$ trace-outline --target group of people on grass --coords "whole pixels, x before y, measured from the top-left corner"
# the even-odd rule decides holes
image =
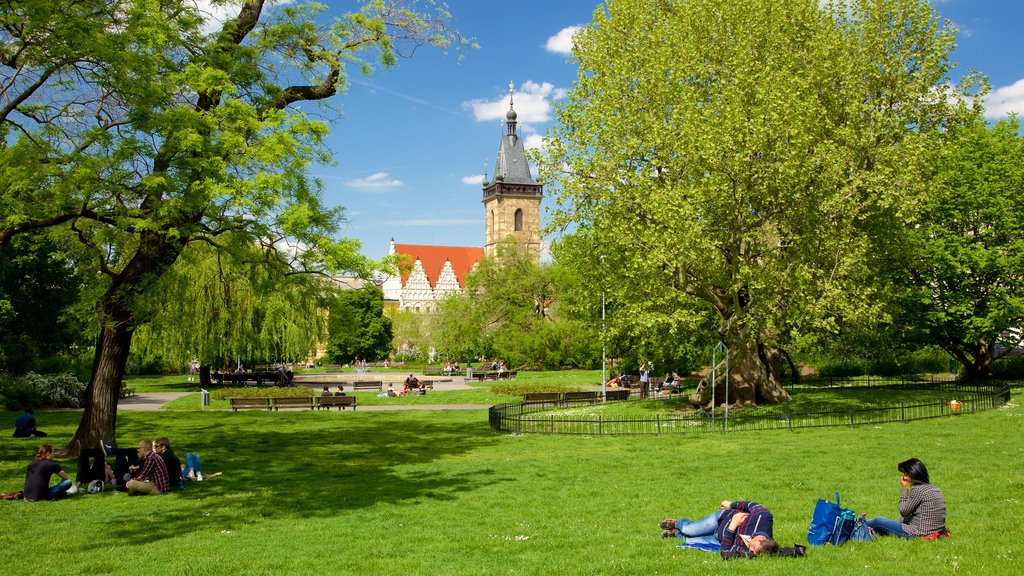
[[[201,462],[199,454],[186,453],[186,464],[182,463],[171,447],[168,437],[160,437],[154,441],[147,438],[140,439],[136,448],[114,448],[101,441],[98,448],[81,447],[79,451],[77,475],[74,483],[60,465],[54,461],[54,447],[49,444],[40,444],[33,461],[28,465],[22,497],[27,501],[54,500],[79,492],[81,486],[87,486],[88,492],[100,492],[107,486],[119,491],[126,491],[131,495],[148,495],[168,492],[175,485],[183,487],[186,480],[202,481]],[[54,474],[61,480],[51,487],[50,483]],[[107,460],[108,456],[115,458],[113,467]]]
[[[773,530],[774,519],[772,513],[761,504],[751,501],[723,501],[718,510],[698,520],[680,519],[666,519],[661,522],[662,538],[675,537],[684,540],[683,546],[720,552],[724,558],[741,557],[751,558],[763,554],[776,554],[781,549],[774,539]],[[901,494],[899,500],[899,519],[876,517],[867,521],[867,526],[880,535],[890,535],[906,539],[917,537],[928,538],[946,534],[946,508],[943,494],[937,487],[931,484],[927,469],[919,459],[912,458],[898,464],[897,469],[900,473]]]

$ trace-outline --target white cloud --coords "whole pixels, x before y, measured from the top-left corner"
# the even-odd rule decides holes
[[[397,179],[391,178],[389,174],[385,172],[378,172],[363,178],[346,180],[345,183],[348,187],[366,191],[385,191],[397,188],[403,185],[402,181]]]
[[[239,14],[242,4],[241,0],[192,0],[198,10],[200,15],[204,17],[204,23],[202,27],[202,33],[209,34],[219,31],[222,27],[224,22],[235,17]],[[292,3],[292,0],[273,0],[266,3],[271,6],[275,6]]]
[[[986,117],[992,119],[1002,118],[1015,111],[1019,115],[1024,116],[1024,79],[1020,79],[1011,85],[997,88],[990,92],[985,98]]]
[[[461,177],[461,182],[467,185],[482,186],[484,178],[482,174],[481,175],[465,176]]]
[[[527,149],[544,149],[547,144],[545,137],[539,134],[534,133],[526,137],[524,141],[524,147]]]
[[[530,124],[537,123],[551,122],[553,109],[551,101],[565,97],[566,89],[558,88],[549,82],[538,83],[528,79],[514,94],[514,108],[517,114],[517,120],[524,131],[535,131]],[[463,108],[471,109],[477,121],[489,121],[497,119],[504,120],[509,107],[509,98],[506,94],[491,100],[474,99],[463,103]]]
[[[573,37],[582,27],[578,25],[575,25],[564,28],[548,39],[545,45],[546,50],[553,53],[570,54],[573,44]]]

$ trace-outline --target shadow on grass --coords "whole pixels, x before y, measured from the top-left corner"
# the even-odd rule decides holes
[[[139,506],[121,507],[108,530],[127,541],[144,529],[147,541],[173,538],[196,528],[231,529],[244,524],[274,519],[330,517],[380,504],[454,499],[455,495],[503,481],[488,469],[417,476],[418,465],[460,455],[497,442],[500,438],[488,428],[485,415],[448,419],[435,413],[415,412],[380,414],[295,412],[291,413],[223,413],[199,419],[191,414],[160,415],[159,422],[183,461],[186,450],[203,455],[203,471],[208,475],[222,470],[223,475],[201,483],[187,482],[185,488],[159,498],[176,500],[157,516],[137,517]],[[123,419],[121,441],[124,445],[142,422],[133,416]],[[129,498],[121,494],[110,498]]]

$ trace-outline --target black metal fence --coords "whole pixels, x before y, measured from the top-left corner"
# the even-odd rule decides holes
[[[1010,386],[1004,382],[919,381],[883,380],[876,379],[872,382],[847,380],[813,381],[786,388],[807,390],[836,388],[869,387],[873,389],[901,389],[958,395],[956,404],[946,400],[929,402],[901,402],[877,406],[801,412],[787,411],[773,413],[739,412],[728,416],[719,410],[714,413],[702,412],[678,417],[658,415],[649,416],[607,417],[600,414],[554,414],[550,412],[574,406],[588,406],[590,402],[571,403],[564,400],[499,404],[488,409],[490,426],[499,431],[521,434],[532,433],[587,435],[678,434],[709,432],[727,432],[868,425],[929,419],[973,413],[1006,405],[1010,397]]]

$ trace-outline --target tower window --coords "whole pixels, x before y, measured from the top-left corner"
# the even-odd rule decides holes
[[[517,209],[514,214],[514,230],[518,232],[523,230],[523,209]]]

